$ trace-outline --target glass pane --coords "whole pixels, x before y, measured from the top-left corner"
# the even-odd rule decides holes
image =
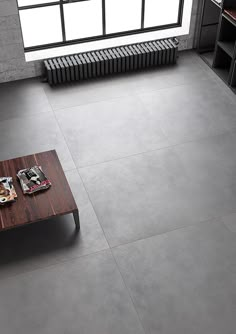
[[[133,30],[141,28],[141,16],[142,0],[106,0],[106,34],[112,33]]]
[[[46,3],[50,3],[58,1],[59,0],[18,0],[18,6],[26,6],[39,4]]]
[[[103,31],[102,26],[102,0],[91,0],[89,1],[83,1],[75,3],[69,3],[64,5],[64,12],[66,35],[66,39],[69,40],[95,36],[102,35]]]
[[[61,23],[60,16],[60,10],[59,6],[50,6],[48,7],[44,7],[40,8],[23,10],[19,11],[24,42],[25,47],[40,45],[62,41]]]
[[[164,25],[173,23],[177,23],[178,19],[179,6],[180,0],[162,1],[164,0],[145,0],[145,13],[144,26],[145,28],[150,27]]]

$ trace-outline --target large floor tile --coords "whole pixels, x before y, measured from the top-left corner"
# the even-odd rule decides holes
[[[45,86],[44,88],[51,105],[54,110],[66,108],[105,100],[118,97],[127,96],[138,93],[151,91],[174,86],[192,83],[194,81],[201,81],[212,77],[212,72],[203,67],[199,61],[195,53],[190,52],[180,53],[177,65],[171,66],[163,66],[155,69],[140,71],[142,72],[126,73],[122,73],[122,75],[116,75],[111,77],[99,78],[95,80],[91,80],[73,84],[69,84],[56,87]]]
[[[236,132],[230,132],[215,136],[205,139],[176,146],[174,149],[180,158],[190,179],[197,183],[204,183],[208,186],[206,187],[217,186],[221,187],[228,186],[234,190],[236,190]]]
[[[207,137],[228,131],[235,128],[236,124],[236,99],[225,90],[220,90],[216,82],[212,80],[207,80],[200,82],[193,82],[189,85],[184,85],[161,90],[154,93],[143,94],[139,96],[144,105],[148,110],[156,113],[156,116],[159,120],[159,125],[168,138],[171,144],[176,144]]]
[[[80,216],[81,228],[78,234],[75,229],[75,225],[72,214],[57,218],[49,221],[45,221],[15,230],[10,230],[0,234],[0,254],[2,254],[0,261],[0,278],[13,276],[17,274],[71,259],[79,257],[103,250],[109,248],[103,233],[77,171],[73,170],[66,173],[66,175],[70,185],[80,212]]]
[[[1,143],[0,148],[0,154],[1,160],[4,160],[24,155],[32,154],[53,149],[56,149],[63,167],[66,170],[74,169],[75,166],[65,141],[53,113],[45,113],[24,117],[7,120],[0,122]]]
[[[109,243],[113,246],[169,231],[180,227],[199,222],[231,212],[236,202],[236,191],[228,186],[211,185],[189,178],[183,164],[177,155],[171,148],[159,150],[111,162],[79,169],[89,195]]]
[[[142,323],[147,333],[154,334],[220,334],[224,333],[231,334],[235,333],[236,323],[235,313],[236,295],[236,238],[220,223],[214,221],[175,231],[159,236],[140,241],[113,249],[114,254],[125,282],[128,287]]]
[[[144,76],[138,80],[140,80],[140,84],[136,85],[134,92],[138,94],[170,88],[176,86],[186,85],[190,85],[196,82],[203,82],[206,80],[210,80],[214,81],[214,76],[210,70],[205,68],[199,61],[197,55],[191,52],[183,52],[179,53],[179,58],[176,65],[169,66],[169,65],[145,72]]]
[[[225,225],[231,232],[236,233],[236,212],[233,212],[225,216],[221,217],[221,220]]]
[[[99,78],[77,83],[72,83],[55,87],[45,87],[44,89],[52,107],[55,110],[77,106],[101,101],[109,99],[131,95],[134,90],[133,88],[137,79],[140,74],[136,73],[130,74],[119,75],[115,76]]]
[[[43,88],[43,84],[39,82],[39,79],[32,79],[30,80],[23,80],[15,82],[7,83],[0,85],[0,99],[1,103],[0,114],[0,119],[2,120],[36,114],[51,111],[51,107],[49,103],[46,95]]]
[[[55,333],[60,334],[119,334],[123,333],[128,334],[144,334],[135,310],[112,257],[107,251],[102,253],[47,268],[43,270],[39,270],[9,279],[1,280],[0,290],[1,300],[5,300],[0,306],[0,313],[1,331],[5,334],[24,334],[28,333],[41,334]]]
[[[96,212],[99,220],[102,225],[107,238],[111,246],[117,245],[135,240],[168,230],[167,224],[166,220],[170,219],[171,214],[169,210],[168,217],[162,216],[164,207],[170,206],[169,198],[165,197],[166,204],[164,200],[164,194],[167,196],[172,189],[177,187],[181,184],[186,181],[181,165],[177,157],[172,151],[167,149],[135,156],[108,163],[101,164],[85,168],[79,170],[88,192]],[[172,227],[179,223],[175,220]]]
[[[68,146],[77,165],[79,167],[119,158],[167,146],[169,145],[162,131],[159,127],[155,112],[147,111],[142,104],[135,98],[123,98],[121,99],[116,99],[58,111],[56,115],[67,142]]]

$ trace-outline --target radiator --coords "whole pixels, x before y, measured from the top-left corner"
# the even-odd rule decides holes
[[[178,41],[175,39],[166,39],[147,42],[112,48],[65,56],[45,60],[44,62],[47,82],[51,85],[55,85],[67,82],[79,81],[91,78],[99,77],[117,73],[133,71],[150,67],[172,64],[176,64],[178,49]]]

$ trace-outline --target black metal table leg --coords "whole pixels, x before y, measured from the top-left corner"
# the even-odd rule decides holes
[[[79,211],[77,210],[76,209],[73,213],[73,215],[76,227],[77,230],[80,230],[80,224]]]

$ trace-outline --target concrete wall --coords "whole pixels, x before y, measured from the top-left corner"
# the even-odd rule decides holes
[[[19,18],[16,0],[0,0],[0,82],[4,82],[9,81],[36,76],[37,72],[34,63],[26,63],[25,60]]]
[[[22,79],[41,75],[42,71],[41,62],[25,62],[22,37],[21,34],[20,23],[17,8],[16,0],[0,0],[0,82],[4,82]],[[190,34],[185,36],[180,36],[180,48],[181,50],[194,48],[196,41],[195,33],[196,27],[196,23],[199,16],[198,4],[200,0],[193,0],[193,5],[191,23]]]
[[[179,49],[181,50],[185,50],[189,49],[196,48],[197,44],[197,39],[199,27],[198,28],[200,17],[200,10],[201,4],[203,0],[193,0],[193,4],[192,11],[191,19],[190,30],[189,35],[181,36],[177,38],[180,40],[180,44]]]

